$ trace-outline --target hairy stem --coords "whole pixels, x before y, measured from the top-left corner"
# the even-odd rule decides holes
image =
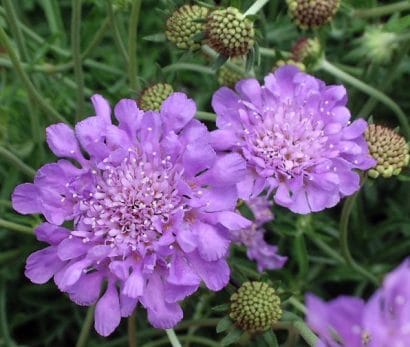
[[[128,71],[129,83],[131,91],[135,93],[138,90],[139,84],[137,76],[138,72],[138,68],[137,51],[137,40],[138,26],[141,4],[141,0],[134,0],[132,6],[129,26],[128,39]]]
[[[128,63],[129,58],[119,30],[113,9],[112,1],[107,1],[107,9],[109,17],[110,24],[115,43],[124,60],[124,61],[127,65]]]
[[[3,219],[0,219],[0,227],[11,230],[34,236],[33,228],[28,227],[23,225],[12,222],[7,221]]]
[[[13,153],[1,146],[0,147],[0,157],[4,158],[6,160],[16,167],[23,173],[27,176],[31,178],[35,177],[35,170],[26,164]]]
[[[82,0],[72,0],[72,8],[71,31],[71,41],[73,54],[74,70],[75,79],[77,86],[76,90],[77,104],[75,119],[77,122],[84,114],[85,103],[84,101],[85,97],[84,92],[84,76],[82,66],[81,48],[80,44],[81,36],[81,18]]]
[[[375,88],[352,76],[341,70],[337,67],[332,64],[325,59],[321,59],[323,60],[319,64],[318,68],[323,70],[329,73],[347,83],[350,84],[365,93],[373,97],[381,102],[391,109],[395,113],[407,139],[410,139],[410,127],[409,122],[406,115],[398,105],[389,97]]]
[[[269,2],[269,0],[256,0],[253,5],[252,4],[244,14],[244,16],[254,15],[261,10],[261,8]]]
[[[355,17],[366,18],[375,17],[379,17],[393,14],[401,11],[410,10],[410,1],[406,0],[404,1],[398,2],[393,4],[385,5],[372,8],[355,10],[352,14]]]
[[[182,347],[182,346],[177,337],[173,329],[166,329],[166,333],[168,337],[170,344],[171,342],[172,347]]]
[[[128,331],[128,346],[131,347],[137,347],[136,325],[136,312],[134,309],[134,311],[130,317],[128,319],[128,327],[127,325]]]
[[[339,235],[340,239],[340,246],[342,255],[349,266],[358,273],[369,280],[374,284],[378,285],[378,280],[373,274],[369,272],[355,261],[352,256],[349,247],[348,234],[349,218],[357,196],[358,192],[357,191],[354,195],[350,196],[345,200],[342,211],[341,215]]]
[[[92,324],[93,322],[94,315],[94,311],[95,307],[94,306],[90,306],[87,311],[86,316],[83,323],[80,334],[77,341],[76,346],[77,347],[85,347],[87,346],[87,342]]]

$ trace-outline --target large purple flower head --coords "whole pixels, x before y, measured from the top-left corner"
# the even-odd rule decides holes
[[[345,296],[340,297],[327,303],[313,295],[309,294],[306,299],[308,324],[318,335],[320,340],[316,347],[405,347],[410,346],[410,259],[406,259],[399,267],[386,276],[382,285],[366,303],[361,299]]]
[[[212,139],[215,148],[222,151],[231,150],[240,154],[246,159],[248,171],[246,178],[238,185],[241,198],[247,199],[251,196],[256,196],[263,190],[274,191],[275,202],[295,212],[304,214],[334,206],[343,196],[350,195],[359,189],[359,175],[353,170],[358,169],[364,170],[372,167],[375,163],[368,154],[368,149],[363,135],[368,125],[364,120],[357,120],[350,124],[350,113],[346,106],[347,100],[346,91],[343,86],[327,86],[320,80],[299,71],[296,67],[288,65],[280,68],[273,74],[268,74],[262,87],[256,79],[246,79],[236,83],[236,92],[226,87],[221,88],[214,94],[212,103],[217,115],[216,123],[219,129],[213,132]]]
[[[264,238],[265,231],[263,227],[264,224],[273,220],[274,216],[272,212],[272,203],[264,197],[256,197],[249,200],[247,204],[254,216],[254,220],[250,226],[239,230],[233,230],[230,232],[231,238],[234,242],[244,245],[247,250],[247,255],[250,260],[254,260],[257,264],[257,268],[260,273],[267,269],[272,270],[279,269],[283,267],[287,260],[287,258],[278,254],[278,247],[267,243]]]
[[[196,291],[202,280],[210,290],[221,290],[229,281],[229,269],[225,259],[229,245],[228,231],[248,227],[250,222],[234,212],[237,196],[235,184],[244,177],[245,163],[239,154],[216,154],[209,142],[209,133],[205,126],[193,118],[196,111],[194,102],[181,93],[174,93],[163,104],[160,112],[141,112],[133,100],[123,99],[115,106],[114,113],[119,125],[112,124],[110,106],[100,95],[92,97],[96,115],[77,123],[75,130],[64,124],[54,124],[47,129],[47,142],[54,154],[65,159],[40,167],[33,183],[18,185],[13,194],[13,207],[22,214],[42,213],[47,221],[36,229],[37,239],[49,243],[48,247],[34,253],[27,259],[25,275],[35,283],[44,283],[52,277],[60,290],[67,292],[72,300],[82,306],[96,303],[95,327],[99,334],[107,336],[119,325],[121,317],[130,316],[139,301],[147,310],[149,321],[157,328],[170,328],[182,319],[183,314],[178,302]],[[103,282],[107,283],[105,291],[100,298],[100,292]],[[71,220],[71,230],[60,225]]]

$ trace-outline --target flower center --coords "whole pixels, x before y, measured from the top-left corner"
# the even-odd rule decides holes
[[[305,171],[309,171],[309,167],[315,165],[323,154],[324,143],[328,140],[323,131],[324,125],[322,121],[314,119],[313,115],[306,115],[302,106],[290,104],[283,104],[277,108],[267,107],[263,112],[263,117],[257,114],[254,115],[259,119],[259,123],[254,129],[253,134],[246,130],[246,140],[249,144],[254,156],[263,161],[264,167],[268,169],[273,169],[287,176],[291,176],[298,175]]]
[[[176,178],[178,174],[170,162],[169,157],[148,162],[134,151],[130,151],[128,156],[122,160],[121,164],[116,165],[105,163],[103,169],[93,171],[95,178],[95,190],[89,194],[89,198],[81,201],[80,208],[83,212],[80,219],[97,237],[103,237],[106,244],[119,247],[128,247],[134,251],[149,244],[160,237],[164,227],[168,222],[171,216],[181,205],[180,198],[175,187]]]

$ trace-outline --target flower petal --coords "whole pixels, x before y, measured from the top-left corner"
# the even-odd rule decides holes
[[[12,204],[14,209],[18,212],[22,214],[26,214],[41,213],[41,206],[39,197],[40,193],[38,187],[31,183],[23,183],[25,184],[18,185],[15,189],[12,195]]]
[[[97,332],[102,336],[108,336],[116,329],[119,324],[121,319],[120,304],[118,295],[117,290],[115,286],[112,282],[109,282],[107,289],[104,295],[101,297],[96,306],[95,313],[95,323],[94,325]]]
[[[35,252],[30,255],[27,259],[25,269],[25,274],[33,283],[40,284],[46,283],[53,275],[63,267],[64,263],[60,260],[57,255],[57,249],[55,246],[51,246]]]
[[[188,122],[194,118],[196,111],[196,106],[194,101],[190,99],[183,93],[176,92],[170,95],[162,104],[160,113],[166,125],[168,130],[172,130],[177,131],[181,130]]]

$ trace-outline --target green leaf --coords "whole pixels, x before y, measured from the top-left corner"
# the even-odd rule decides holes
[[[235,328],[229,332],[221,341],[221,346],[227,346],[232,344],[238,341],[240,338],[242,334],[242,331],[236,328]]]
[[[217,312],[224,312],[228,311],[229,307],[229,304],[222,304],[217,306],[216,306],[212,308],[212,311]]]
[[[218,323],[216,327],[216,331],[217,333],[221,333],[221,332],[225,331],[231,327],[232,327],[233,323],[229,317],[230,316],[225,316],[225,317],[221,319]]]
[[[228,59],[228,57],[226,57],[221,54],[220,54],[214,62],[212,66],[212,68],[215,72],[216,71],[223,66]]]
[[[278,347],[279,345],[276,336],[272,330],[269,330],[263,334],[263,337],[265,341],[269,347]]]
[[[164,42],[166,41],[166,37],[164,33],[156,33],[158,34],[154,34],[146,36],[143,37],[143,40],[153,42]]]

